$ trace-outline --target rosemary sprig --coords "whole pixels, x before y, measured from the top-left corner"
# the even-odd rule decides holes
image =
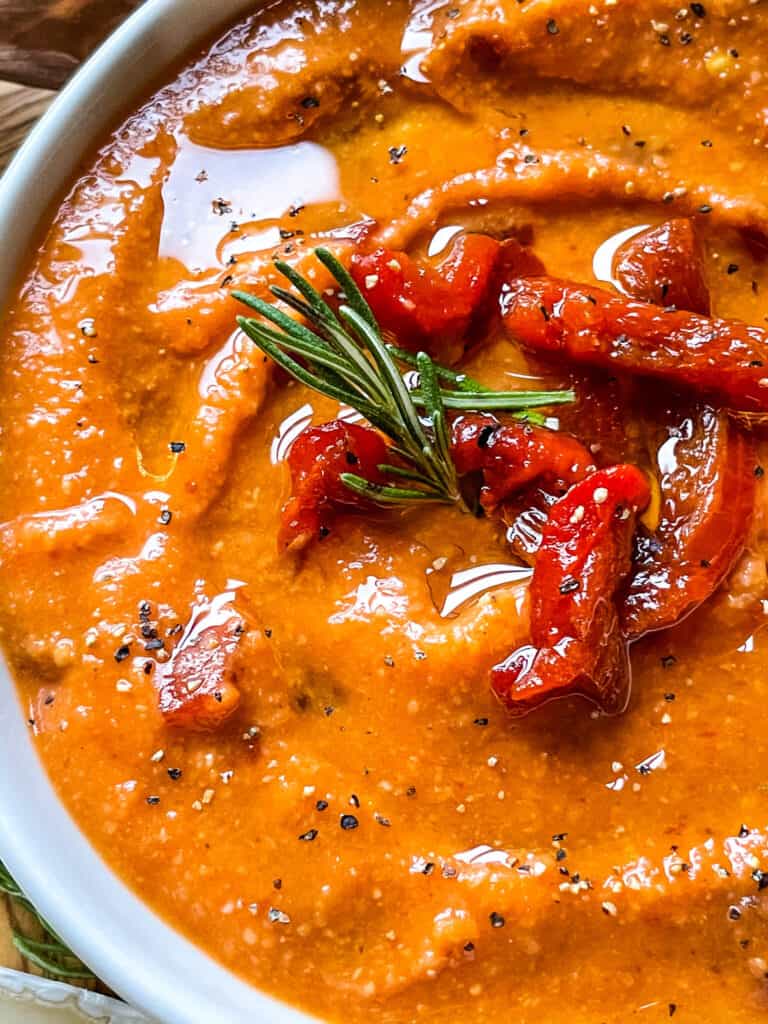
[[[40,914],[26,896],[0,860],[0,894],[6,895],[17,905],[38,921],[43,934],[42,939],[32,937],[15,927],[13,931],[13,943],[15,947],[25,959],[34,964],[50,977],[61,980],[94,980],[95,976],[69,948]]]
[[[243,291],[232,292],[235,298],[262,316],[268,322],[240,315],[236,321],[247,336],[291,376],[309,388],[353,408],[391,440],[393,452],[405,465],[379,465],[381,473],[403,483],[377,484],[349,472],[340,477],[348,488],[382,505],[422,502],[464,503],[450,452],[450,434],[445,410],[510,411],[516,416],[542,421],[534,409],[574,401],[573,391],[494,391],[467,376],[436,364],[425,352],[413,354],[385,342],[373,312],[347,270],[329,250],[321,248],[314,251],[319,261],[328,269],[341,289],[344,301],[336,313],[307,279],[282,260],[274,264],[296,291],[272,285],[272,294],[304,319],[302,323],[270,303]],[[418,370],[418,386],[408,388],[398,364]]]

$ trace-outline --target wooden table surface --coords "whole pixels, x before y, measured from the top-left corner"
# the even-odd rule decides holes
[[[79,64],[98,44],[142,0],[0,0],[0,173],[4,170],[31,127],[47,108],[55,94]],[[13,926],[19,925],[30,934],[33,923],[5,898],[0,900],[0,965],[25,970],[32,968],[17,952],[12,941]],[[55,864],[55,851],[52,852],[51,864]],[[0,835],[0,857],[2,850],[2,839]],[[54,871],[51,884],[56,884]]]

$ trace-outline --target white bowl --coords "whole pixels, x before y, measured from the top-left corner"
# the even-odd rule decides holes
[[[83,960],[122,997],[166,1024],[305,1024],[311,1019],[244,983],[170,928],[154,914],[106,867],[60,804],[31,743],[29,731],[6,665],[0,660],[0,856],[37,907]],[[38,227],[74,177],[82,159],[120,117],[134,103],[195,44],[254,4],[251,0],[149,0],[100,49],[77,74],[36,127],[0,183],[0,295],[4,307],[20,272],[26,268]]]

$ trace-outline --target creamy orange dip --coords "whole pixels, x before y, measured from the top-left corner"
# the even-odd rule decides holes
[[[0,630],[39,751],[66,807],[113,868],[165,919],[251,983],[328,1020],[400,1022],[756,1022],[767,1012],[768,949],[761,870],[768,870],[768,751],[762,714],[768,694],[765,498],[757,439],[755,510],[742,554],[718,591],[681,624],[632,644],[632,693],[625,713],[607,717],[581,700],[558,701],[522,719],[510,718],[488,687],[488,670],[529,638],[528,567],[511,553],[502,519],[468,517],[449,507],[339,516],[328,536],[296,556],[277,547],[280,509],[290,492],[286,455],[302,428],[336,418],[339,405],[287,379],[236,327],[235,287],[268,298],[276,254],[327,288],[311,250],[326,245],[343,260],[379,245],[439,260],[458,229],[520,239],[555,276],[610,288],[613,253],[630,229],[690,216],[701,241],[713,314],[766,325],[766,12],[760,2],[528,1],[285,0],[242,22],[183,66],[91,155],[49,224],[6,316],[0,360]],[[158,685],[184,636],[224,620],[234,606],[246,628],[229,633],[220,656],[237,647],[238,710],[210,733],[172,727],[158,709]],[[495,389],[569,385],[571,366],[534,360],[498,325],[463,358],[462,369]],[[657,384],[633,382],[614,460],[629,458]],[[587,409],[563,422],[586,444],[597,415]],[[659,474],[673,473],[674,442],[655,459]]]

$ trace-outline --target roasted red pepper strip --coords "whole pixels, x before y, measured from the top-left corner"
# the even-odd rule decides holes
[[[594,468],[594,459],[586,448],[570,435],[527,424],[519,421],[503,424],[489,414],[470,414],[459,418],[452,424],[451,453],[459,475],[481,471],[484,478],[480,496],[481,505],[492,512],[500,503],[533,480],[542,478],[559,490],[564,490]]]
[[[629,239],[616,251],[613,264],[614,278],[626,295],[634,299],[667,307],[673,306],[678,309],[710,315],[710,297],[704,273],[703,255],[693,221],[685,218],[676,218],[640,232]]]
[[[750,412],[768,411],[768,330],[734,320],[716,319],[682,311],[666,311],[658,306],[632,301],[595,287],[549,278],[515,279],[505,284],[500,302],[506,328],[513,337],[536,351],[561,355],[576,363],[658,377],[668,382],[719,396],[729,407]]]
[[[464,338],[473,317],[486,299],[500,252],[500,243],[486,235],[468,234],[457,237],[446,257],[437,263],[427,260],[414,260],[405,253],[380,248],[368,255],[356,255],[351,259],[350,271],[373,311],[382,329],[392,334],[402,347],[444,352],[446,347]]]
[[[674,625],[710,596],[719,585],[744,547],[754,507],[756,454],[753,439],[721,411],[698,405],[682,409],[671,406],[660,413],[657,456],[661,501],[660,523],[652,535],[640,529],[637,542],[634,568],[620,609],[623,632],[630,638]]]
[[[372,428],[335,420],[325,424],[308,428],[301,433],[293,445],[288,458],[292,484],[291,496],[282,511],[279,541],[282,547],[298,550],[314,539],[321,539],[326,535],[337,510],[341,508],[349,511],[370,508],[370,503],[344,485],[340,478],[343,473],[354,473],[374,483],[383,483],[385,479],[377,466],[392,461],[384,439]]]
[[[631,549],[636,513],[645,507],[650,497],[647,479],[637,467],[624,464],[595,471],[576,484],[552,506],[543,533],[530,587],[532,645],[519,648],[492,670],[492,689],[513,715],[522,715],[551,700],[577,695],[590,699],[608,714],[622,711],[628,701],[630,676],[626,645],[620,631],[615,596],[630,567]]]
[[[168,662],[158,665],[157,677],[159,709],[167,725],[195,732],[213,731],[219,728],[234,714],[240,703],[240,693],[236,683],[235,657],[244,627],[242,618],[231,604],[204,603],[198,607]]]

